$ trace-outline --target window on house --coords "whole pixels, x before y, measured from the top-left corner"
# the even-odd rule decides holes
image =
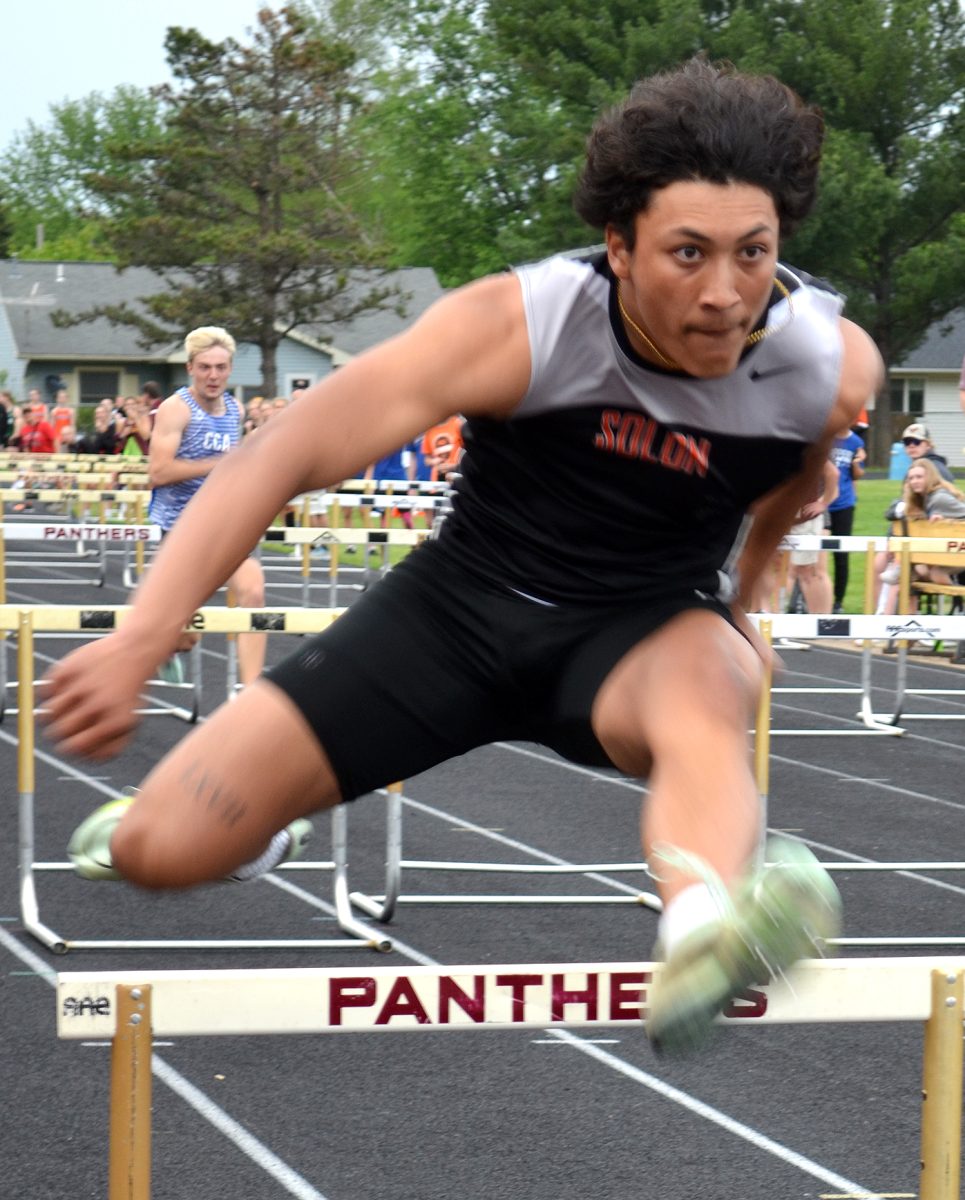
[[[889,385],[892,412],[906,414],[910,417],[921,417],[924,412],[924,403],[925,381],[922,377],[908,377],[906,378],[891,378]]]
[[[106,397],[114,398],[119,394],[120,380],[120,372],[116,370],[80,370],[79,375],[79,400],[82,405],[95,405]]]

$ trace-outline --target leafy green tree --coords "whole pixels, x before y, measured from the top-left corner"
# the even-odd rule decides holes
[[[588,129],[599,110],[617,99],[637,76],[698,49],[703,17],[697,0],[591,3],[587,0],[453,0],[388,0],[381,9],[384,33],[396,39],[396,61],[405,65],[380,79],[379,98],[364,113],[364,140],[370,155],[371,186],[362,201],[396,247],[396,261],[428,263],[450,285],[528,258],[587,243],[593,236],[572,211],[571,197]]]
[[[0,258],[10,257],[12,249],[13,224],[9,207],[4,197],[0,193]]]
[[[299,9],[286,8],[277,13],[262,9],[250,45],[210,42],[193,29],[170,28],[165,44],[175,84],[157,90],[167,116],[162,143],[134,141],[116,150],[119,167],[91,178],[91,187],[111,213],[105,232],[119,267],[151,266],[168,286],[134,306],[113,306],[87,311],[80,319],[103,317],[137,327],[145,346],[169,342],[194,324],[225,324],[237,339],[260,346],[264,388],[276,392],[276,351],[284,336],[308,323],[334,325],[372,307],[400,303],[395,291],[381,283],[360,284],[360,268],[377,268],[383,249],[343,201],[357,163],[348,127],[359,102],[353,87],[354,51],[347,43],[320,36]]]
[[[818,208],[784,252],[789,261],[829,279],[848,296],[848,313],[870,331],[889,366],[901,361],[934,323],[965,303],[965,112],[965,15],[959,0],[701,0],[395,0],[385,0],[386,29],[402,30],[399,58],[407,68],[384,82],[383,98],[366,113],[376,181],[370,193],[400,254],[433,264],[448,282],[588,241],[594,236],[570,213],[569,200],[587,132],[597,111],[623,96],[636,78],[677,64],[700,49],[746,70],[773,72],[824,110],[829,129]],[[891,436],[888,403],[879,403],[874,449],[880,462]]]
[[[126,172],[135,188],[141,164],[134,160],[121,165],[120,156],[124,147],[132,143],[146,146],[159,141],[162,131],[162,108],[159,100],[144,90],[123,84],[108,96],[95,92],[79,100],[70,100],[50,106],[50,121],[42,125],[30,121],[23,132],[16,134],[0,159],[0,176],[3,180],[11,227],[9,251],[27,259],[103,259],[108,253],[102,230],[108,212],[103,199],[90,185],[91,175]]]
[[[369,168],[355,200],[393,245],[396,265],[417,263],[433,266],[444,284],[456,284],[483,273],[501,269],[533,248],[546,225],[571,232],[577,227],[567,204],[560,205],[556,148],[565,131],[565,117],[558,105],[547,105],[513,63],[502,62],[492,33],[478,27],[472,0],[459,0],[445,5],[393,4],[384,15],[398,37],[397,65],[374,80],[378,98],[359,115],[358,137],[366,152]],[[574,159],[571,146],[565,170]]]

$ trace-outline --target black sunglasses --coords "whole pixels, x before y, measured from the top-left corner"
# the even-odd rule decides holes
[[[916,446],[922,444],[923,439],[913,438],[905,438],[902,443],[906,446]]]

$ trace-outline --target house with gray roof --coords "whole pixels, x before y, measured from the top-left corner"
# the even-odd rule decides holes
[[[154,380],[166,395],[187,381],[185,357],[180,341],[144,349],[133,327],[112,324],[105,318],[61,329],[50,318],[55,310],[77,313],[104,305],[131,304],[164,286],[153,270],[133,267],[119,273],[112,264],[93,262],[45,262],[0,259],[0,380],[19,402],[35,386],[49,400],[59,386],[66,387],[71,404],[90,405],[105,397],[136,395],[147,380]],[[365,349],[401,331],[444,292],[431,268],[409,268],[382,275],[378,282],[398,289],[400,312],[393,308],[366,311],[335,327],[307,326],[288,335],[279,347],[277,361],[279,387],[284,394],[317,381]],[[263,393],[259,348],[243,342],[238,348],[232,375],[232,389],[241,399]],[[360,275],[358,289],[372,287],[373,278]]]
[[[965,357],[965,309],[958,309],[947,317],[935,323],[917,348],[891,369],[889,378],[896,437],[900,435],[899,426],[921,419],[929,427],[935,447],[953,467],[965,467],[965,417],[959,397],[959,383]]]

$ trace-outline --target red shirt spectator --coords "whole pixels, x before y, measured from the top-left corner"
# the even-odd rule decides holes
[[[56,450],[57,442],[56,434],[52,426],[44,419],[44,410],[42,406],[32,406],[24,413],[24,424],[19,435],[19,446],[22,451],[32,454],[52,453]]]

